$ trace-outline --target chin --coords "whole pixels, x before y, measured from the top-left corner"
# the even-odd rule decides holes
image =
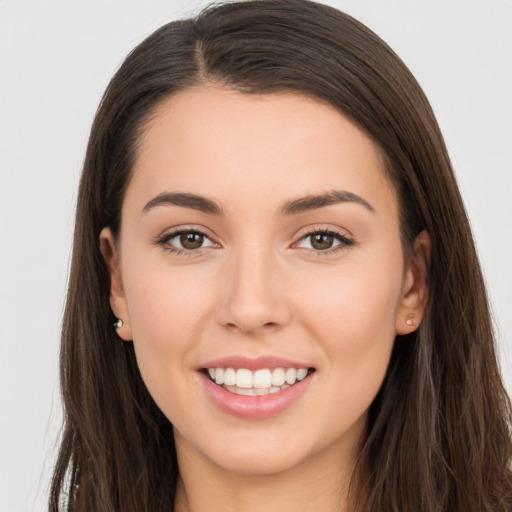
[[[254,476],[270,476],[289,471],[300,466],[307,457],[302,454],[294,453],[296,454],[284,453],[279,449],[265,450],[258,449],[252,450],[234,450],[222,457],[215,457],[214,463],[225,471],[239,475]]]
[[[182,451],[190,454],[193,446],[193,451],[198,458],[207,461],[216,467],[230,473],[242,475],[271,475],[284,472],[300,465],[316,451],[312,445],[309,449],[310,441],[303,436],[294,436],[288,432],[274,432],[270,429],[265,430],[261,424],[259,429],[254,427],[244,432],[241,428],[218,437],[212,432],[197,440],[185,439],[175,428],[175,439],[178,452]]]

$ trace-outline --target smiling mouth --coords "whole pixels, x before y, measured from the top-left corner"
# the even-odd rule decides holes
[[[282,391],[293,386],[306,378],[314,372],[315,368],[286,368],[280,367],[271,369],[266,368],[253,371],[245,368],[205,368],[201,371],[213,382],[227,391],[235,394],[249,396],[264,396]]]

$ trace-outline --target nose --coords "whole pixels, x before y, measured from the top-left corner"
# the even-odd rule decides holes
[[[234,251],[226,261],[219,293],[220,298],[217,309],[217,321],[226,327],[246,334],[282,328],[290,319],[290,306],[287,298],[285,280],[277,259],[270,249],[254,249],[247,246],[245,250]]]

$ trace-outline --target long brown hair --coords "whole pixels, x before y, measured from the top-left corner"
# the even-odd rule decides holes
[[[401,230],[405,255],[419,231],[427,230],[433,242],[429,274],[430,299],[425,318],[416,333],[397,337],[384,384],[369,411],[366,433],[350,490],[356,511],[443,512],[503,511],[512,509],[510,404],[500,377],[486,292],[469,225],[440,130],[428,101],[406,66],[382,40],[356,20],[330,7],[305,0],[258,0],[211,6],[195,18],[166,24],[139,45],[127,58],[108,86],[92,126],[79,192],[71,272],[62,333],[61,386],[66,422],[53,478],[49,506],[51,511],[172,511],[178,470],[171,424],[154,403],[139,374],[132,343],[121,343],[112,326],[114,319],[109,306],[109,278],[99,250],[99,232],[108,225],[115,234],[119,231],[121,206],[142,130],[159,103],[171,94],[199,83],[215,82],[251,95],[292,90],[327,101],[369,134],[385,156],[387,174],[396,187],[401,213]]]

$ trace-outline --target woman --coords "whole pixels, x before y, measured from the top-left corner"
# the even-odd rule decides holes
[[[426,98],[406,67],[376,35],[351,18],[331,8],[303,0],[261,0],[210,7],[195,19],[171,23],[156,31],[130,54],[108,87],[92,128],[79,194],[72,268],[62,338],[62,384],[66,424],[52,487],[49,509],[58,510],[62,496],[68,510],[219,510],[456,511],[509,510],[512,504],[510,464],[510,405],[499,375],[485,290],[468,222],[439,128]]]

